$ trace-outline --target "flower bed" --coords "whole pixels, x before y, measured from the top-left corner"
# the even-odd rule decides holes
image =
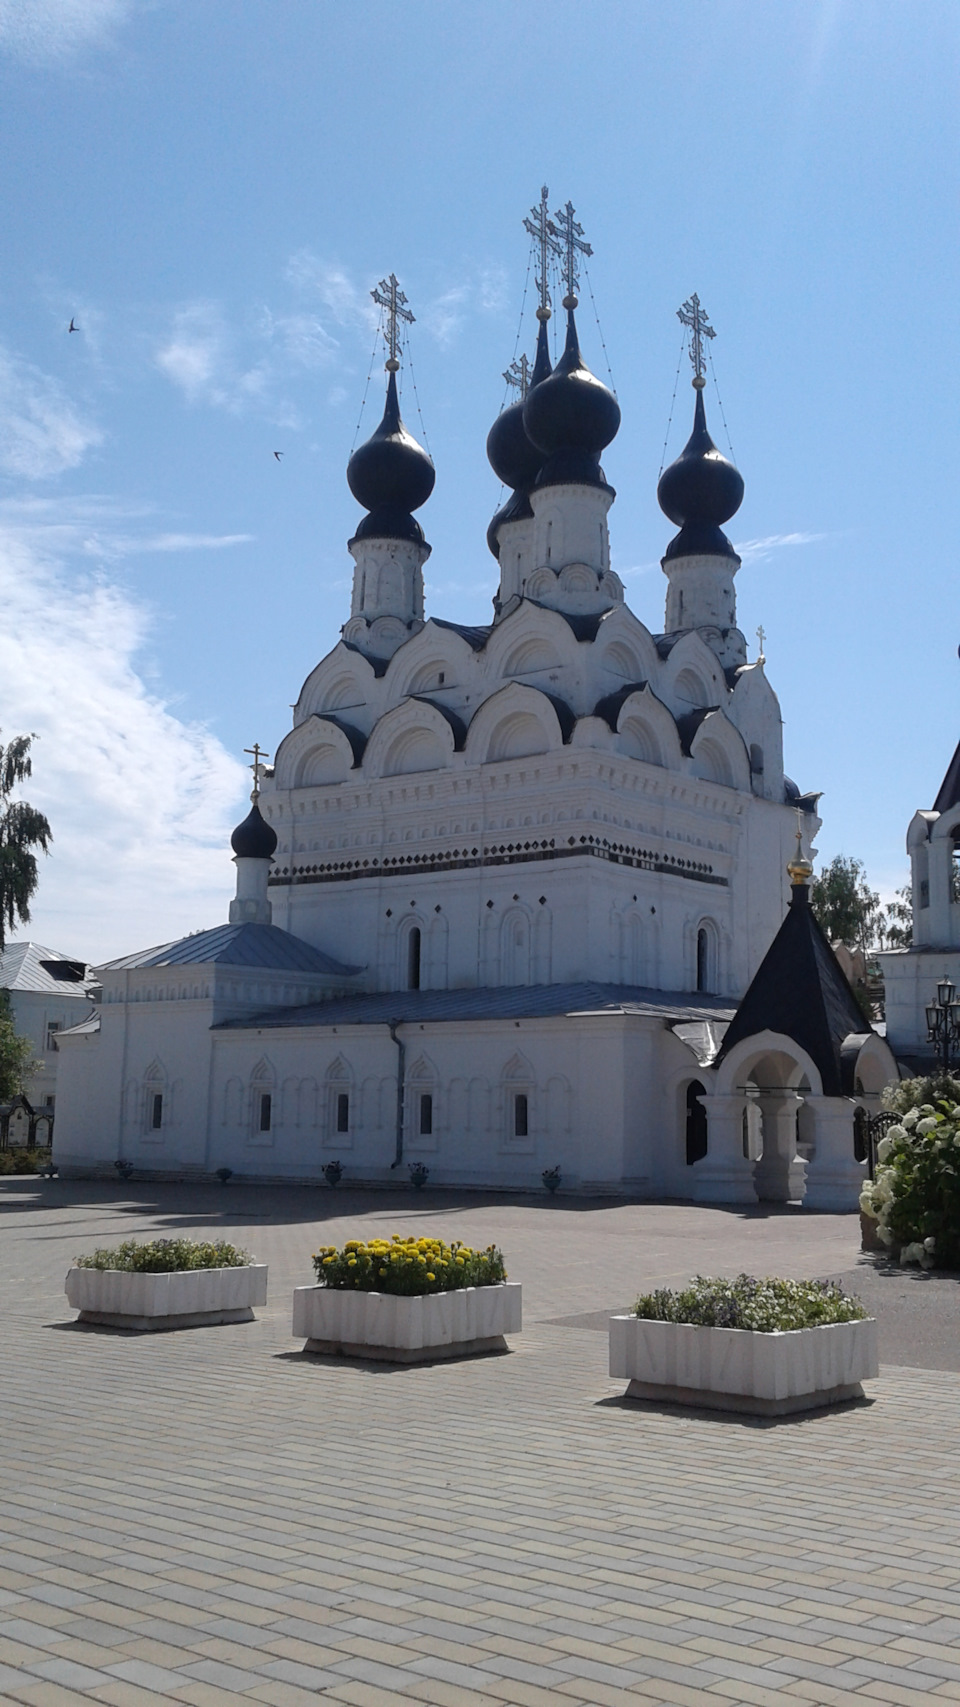
[[[867,1318],[862,1305],[831,1282],[760,1279],[742,1275],[734,1281],[698,1278],[680,1293],[659,1291],[640,1298],[632,1314],[610,1319],[610,1374],[629,1378],[627,1396],[773,1417],[863,1397],[862,1381],[878,1374],[876,1322]]]
[[[492,1245],[479,1252],[457,1240],[449,1245],[435,1238],[404,1238],[394,1234],[391,1240],[348,1241],[341,1250],[334,1246],[321,1246],[312,1259],[319,1284],[335,1289],[376,1291],[394,1295],[422,1295],[469,1287],[495,1285],[507,1280],[502,1252]]]
[[[960,1110],[954,1081],[938,1086],[934,1081],[908,1081],[889,1096],[888,1103],[902,1118],[890,1127],[877,1148],[876,1178],[866,1182],[860,1198],[860,1211],[874,1222],[879,1245],[899,1255],[900,1264],[917,1263],[926,1269],[935,1266],[960,1267]],[[951,1095],[936,1096],[940,1088],[951,1091]]]
[[[112,1249],[101,1249],[77,1259],[66,1278],[65,1291],[70,1305],[80,1311],[79,1322],[145,1331],[253,1320],[254,1306],[266,1303],[268,1267],[256,1264],[246,1253],[223,1241],[199,1242],[184,1239],[162,1239],[143,1244],[131,1239]]]
[[[494,1245],[480,1252],[457,1241],[449,1245],[438,1239],[403,1239],[396,1234],[391,1240],[348,1241],[341,1251],[332,1246],[322,1247],[313,1258],[319,1284],[294,1290],[293,1335],[306,1338],[305,1350],[406,1363],[507,1349],[503,1335],[521,1330],[521,1286],[508,1282],[502,1254]]]

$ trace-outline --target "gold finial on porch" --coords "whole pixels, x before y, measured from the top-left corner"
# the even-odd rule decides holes
[[[814,869],[812,864],[805,856],[803,852],[801,809],[797,807],[797,829],[796,833],[797,847],[794,857],[787,865],[787,870],[793,886],[800,886],[805,888],[813,874]]]

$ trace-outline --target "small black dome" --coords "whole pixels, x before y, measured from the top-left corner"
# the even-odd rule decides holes
[[[383,419],[369,440],[357,448],[347,465],[347,481],[353,495],[369,512],[392,511],[407,514],[423,505],[429,497],[435,484],[435,468],[428,454],[405,428],[400,415],[395,373],[390,371]]]
[[[568,328],[564,353],[550,377],[529,392],[524,407],[524,425],[529,438],[548,458],[563,452],[577,452],[595,458],[614,438],[619,428],[621,416],[619,405],[612,393],[587,367],[580,352],[572,307],[568,312]]]
[[[514,490],[532,484],[541,468],[543,455],[530,441],[526,433],[523,420],[524,404],[521,399],[503,410],[491,428],[486,441],[486,454],[495,474],[505,485]]]
[[[488,434],[486,449],[490,464],[500,480],[513,490],[532,486],[543,462],[543,454],[531,443],[524,426],[525,399],[521,399],[503,410]],[[550,376],[551,370],[546,321],[540,320],[536,358],[530,379],[528,393]]]
[[[487,542],[489,550],[499,560],[500,547],[498,536],[500,527],[506,522],[524,520],[532,517],[533,513],[526,487],[512,493],[507,501],[493,516],[487,530]]]
[[[744,494],[744,482],[737,468],[718,451],[707,430],[702,388],[697,390],[693,433],[681,454],[663,473],[658,484],[657,495],[660,507],[674,524],[689,532],[693,541],[701,533],[705,541],[739,510]]]
[[[231,837],[231,846],[235,855],[240,858],[271,859],[276,850],[278,839],[276,832],[264,819],[260,811],[258,803],[255,799],[247,818],[234,831]]]

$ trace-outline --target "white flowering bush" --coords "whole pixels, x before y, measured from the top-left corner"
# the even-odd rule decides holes
[[[905,1082],[886,1099],[901,1119],[890,1127],[877,1148],[876,1177],[866,1183],[860,1199],[860,1208],[877,1222],[877,1236],[885,1246],[898,1250],[901,1265],[918,1264],[924,1268],[960,1266],[960,1101],[954,1081],[944,1085],[922,1080]],[[936,1096],[937,1089],[949,1090],[952,1095]],[[931,1100],[915,1100],[927,1093]]]

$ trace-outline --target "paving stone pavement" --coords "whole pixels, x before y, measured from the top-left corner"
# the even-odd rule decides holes
[[[910,1294],[908,1314],[940,1303],[939,1369],[885,1364],[871,1404],[775,1423],[626,1404],[606,1373],[606,1340],[594,1325],[645,1287],[701,1271],[812,1274],[857,1270],[856,1218],[702,1208],[267,1188],[0,1181],[0,1464],[0,1699],[42,1707],[97,1701],[127,1707],[170,1701],[206,1707],[242,1700],[284,1707],[326,1700],[375,1707],[392,1704],[649,1707],[653,1705],[960,1702],[960,1336],[951,1286]],[[415,1227],[503,1245],[512,1277],[523,1281],[525,1327],[507,1356],[402,1368],[303,1357],[289,1333],[291,1288],[311,1281],[309,1254],[318,1243]],[[270,1264],[270,1301],[255,1323],[147,1336],[77,1328],[61,1292],[74,1254],[130,1235],[184,1231],[230,1235]]]

